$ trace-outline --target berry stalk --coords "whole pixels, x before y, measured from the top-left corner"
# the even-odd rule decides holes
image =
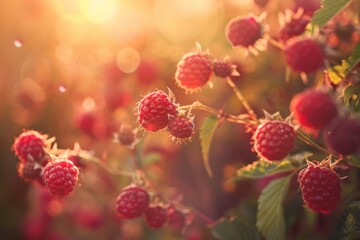
[[[316,143],[299,130],[297,130],[297,135],[299,138],[300,139],[307,144],[319,150],[320,151],[325,153],[329,155],[333,155],[337,157],[337,156],[332,153],[331,153],[325,148]]]

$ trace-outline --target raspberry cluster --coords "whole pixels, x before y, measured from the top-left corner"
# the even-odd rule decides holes
[[[160,228],[167,222],[171,229],[177,231],[181,231],[185,225],[186,221],[185,215],[174,207],[172,206],[166,208],[163,206],[158,204],[153,206],[150,203],[150,196],[146,189],[142,187],[132,184],[122,189],[116,200],[116,210],[120,215],[122,217],[126,219],[131,219],[143,216],[146,223],[151,229],[156,229]]]

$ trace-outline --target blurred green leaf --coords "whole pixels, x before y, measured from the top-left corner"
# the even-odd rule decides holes
[[[238,239],[245,240],[260,240],[260,236],[255,226],[249,224],[242,220],[238,219],[222,219],[213,227],[212,231],[215,237],[219,238],[221,240],[240,240]]]
[[[257,223],[255,224],[265,238],[271,240],[275,239],[278,240],[285,240],[285,221],[283,211],[283,201],[288,191],[291,175],[286,177],[278,179],[273,181],[265,187],[260,196],[258,200]]]
[[[343,211],[343,212],[339,218],[338,220],[338,224],[336,224],[335,233],[332,239],[351,240],[353,240],[360,239],[360,202],[355,202],[351,204]]]
[[[150,153],[148,154],[147,154],[143,157],[142,162],[144,166],[149,165],[150,165],[159,161],[162,159],[162,155],[158,153]]]
[[[209,116],[209,117],[205,119],[201,127],[200,132],[200,137],[202,154],[205,167],[206,170],[209,176],[212,176],[212,171],[209,162],[209,153],[212,140],[216,128],[217,128],[219,120],[216,116]]]
[[[312,18],[312,23],[322,26],[324,25],[332,18],[344,8],[349,4],[350,4],[352,0],[323,0],[321,9],[315,12],[314,16]]]
[[[350,85],[352,84],[350,84],[343,89],[343,96],[345,105],[351,107],[351,109],[355,112],[356,112],[360,111],[360,86]]]
[[[349,156],[348,159],[348,163],[353,166],[360,168],[360,157],[358,156],[351,155],[353,156]]]

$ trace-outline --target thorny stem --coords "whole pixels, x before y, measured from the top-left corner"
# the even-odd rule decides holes
[[[241,92],[237,87],[233,81],[229,78],[227,78],[227,82],[230,87],[231,87],[234,92],[236,96],[240,101],[244,107],[245,109],[248,113],[251,119],[252,119],[257,122],[258,121],[256,115],[250,105],[245,98]]]
[[[297,130],[297,135],[302,141],[311,146],[329,155],[332,155],[332,153],[331,153],[325,148],[321,146],[309,138],[302,132],[299,130]],[[334,156],[336,156],[335,154]]]
[[[248,122],[249,115],[247,114],[233,115],[224,113],[222,110],[217,110],[208,106],[207,106],[202,103],[198,101],[196,101],[190,105],[185,105],[178,108],[183,110],[188,109],[198,110],[202,110],[221,117],[230,122],[232,122],[240,124],[244,124]]]
[[[76,151],[61,149],[54,149],[50,151],[53,153],[61,154],[64,153],[68,153],[72,154],[77,155],[83,160],[93,163],[99,166],[105,170],[106,171],[113,175],[123,176],[128,177],[133,177],[134,175],[134,173],[128,171],[122,170],[118,170],[110,168],[110,167],[103,162],[99,158],[84,150]]]

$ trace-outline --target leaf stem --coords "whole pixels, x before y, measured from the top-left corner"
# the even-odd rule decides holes
[[[297,135],[302,141],[311,146],[329,155],[332,155],[332,153],[331,153],[325,148],[321,146],[312,140],[308,137],[302,132],[299,130],[297,130]]]

